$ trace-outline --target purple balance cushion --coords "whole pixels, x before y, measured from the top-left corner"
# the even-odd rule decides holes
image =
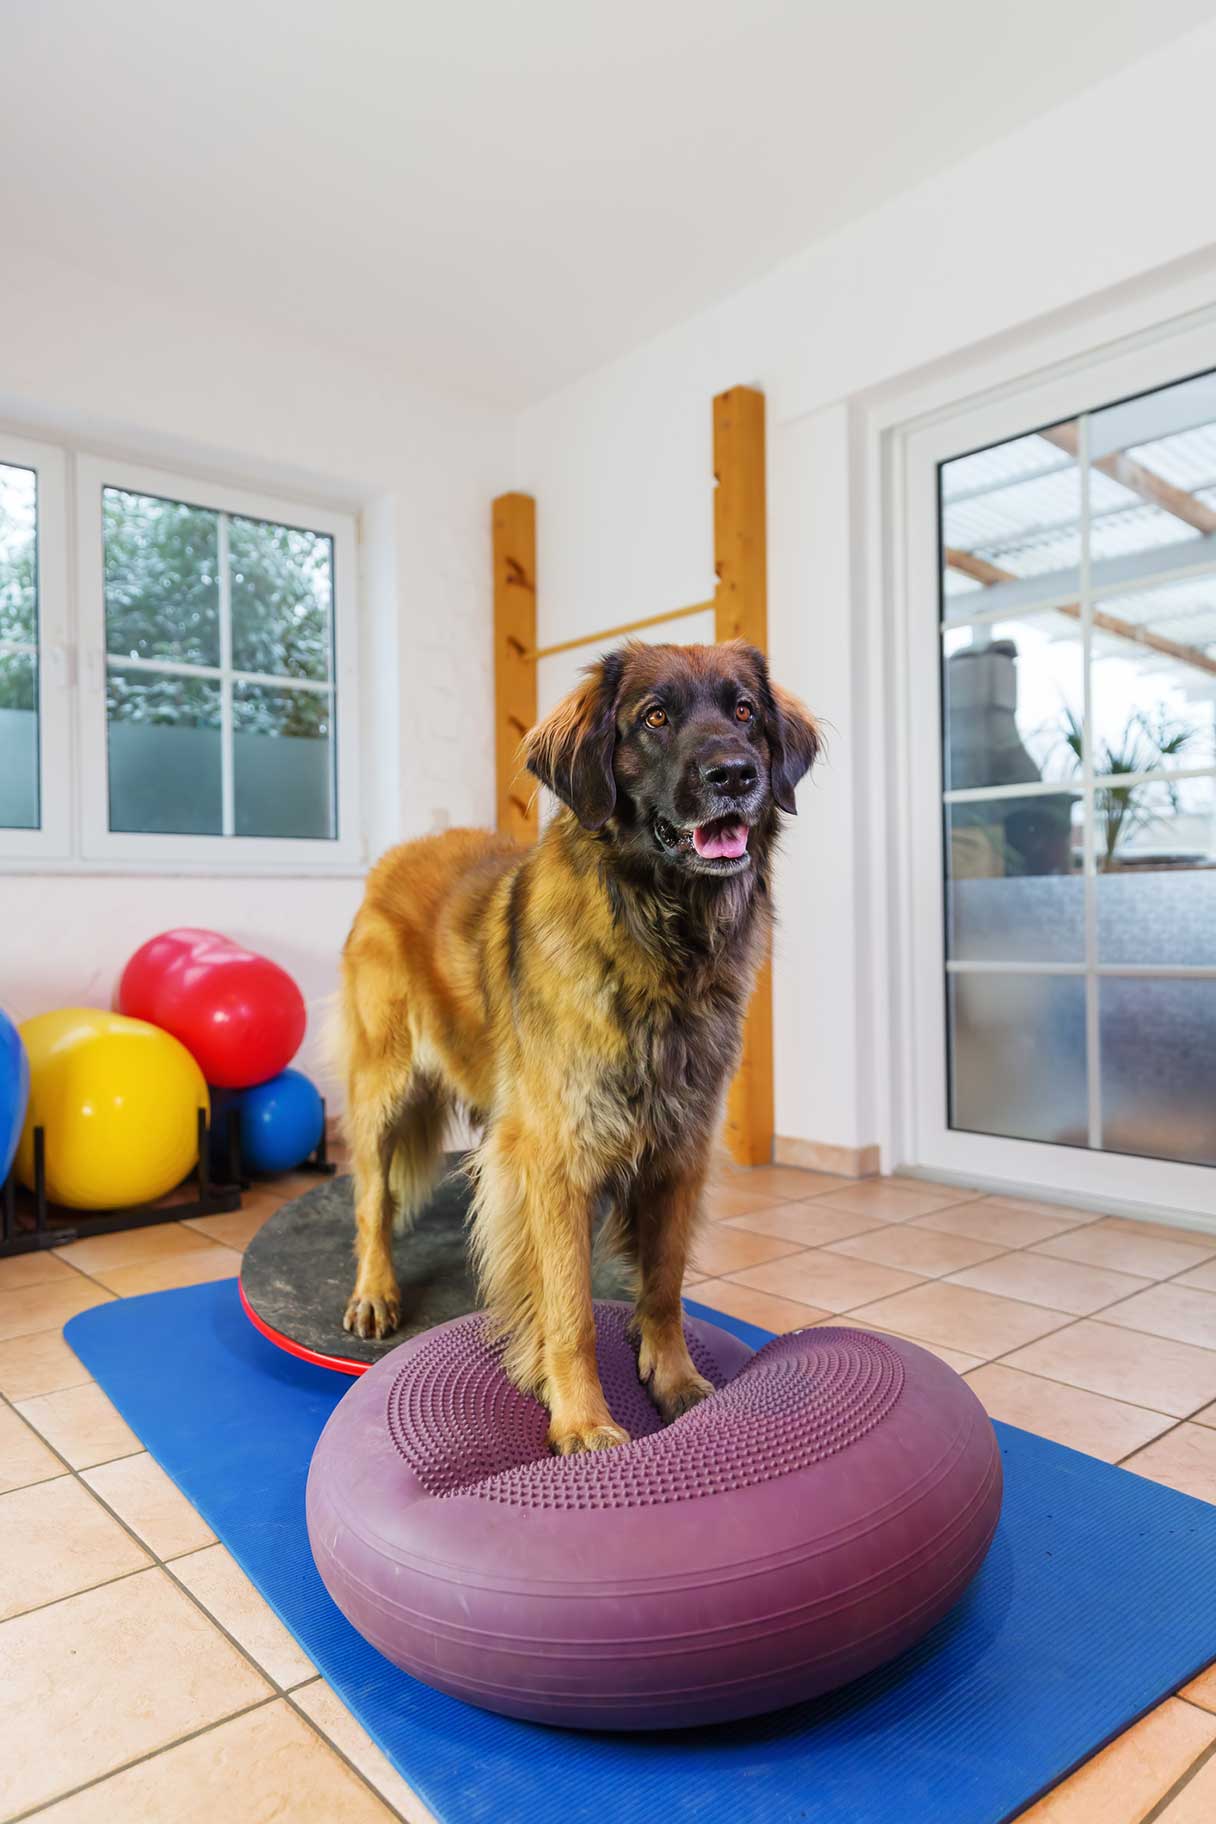
[[[547,1453],[545,1409],[508,1383],[478,1315],[460,1318],[404,1343],[361,1378],[336,1408],[314,1452],[308,1485],[308,1527],[317,1567],[336,1604],[382,1654],[425,1683],[489,1709],[542,1722],[606,1729],[659,1728],[743,1717],[817,1695],[856,1677],[910,1646],[951,1606],[980,1566],[1000,1514],[1001,1470],[995,1435],[975,1395],[942,1361],[911,1343],[840,1328],[817,1327],[773,1340],[757,1353],[713,1325],[686,1320],[691,1355],[717,1391],[666,1428],[638,1381],[625,1304],[596,1304],[599,1365],[609,1407],[634,1441],[612,1451],[561,1458]]]

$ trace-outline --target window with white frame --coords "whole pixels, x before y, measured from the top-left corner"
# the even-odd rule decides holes
[[[72,735],[67,587],[66,461],[62,451],[24,439],[0,435],[0,853],[18,860],[67,855],[70,844],[70,755]]]
[[[108,819],[110,831],[333,840],[337,834],[333,741],[332,615],[333,543],[328,536],[107,486],[102,491],[105,602]]]
[[[38,476],[34,467],[0,462],[0,827],[18,830],[38,830],[41,821],[38,710],[39,680],[38,547]]]
[[[957,1130],[1197,1165],[1216,1165],[1216,413],[1216,374],[1207,374],[1071,417],[940,464],[940,575],[949,1125]]]
[[[45,450],[23,464],[0,433],[0,853],[100,862],[332,865],[360,860],[354,741],[353,525],[349,517],[84,455],[69,465],[77,531],[75,613],[56,626],[55,667],[39,661],[48,644],[48,577],[68,570],[63,514],[46,519],[47,494],[63,479],[64,453]],[[50,817],[46,781],[65,781],[70,815]]]

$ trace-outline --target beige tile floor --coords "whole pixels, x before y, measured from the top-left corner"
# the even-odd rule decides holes
[[[34,1816],[48,1824],[201,1824],[221,1815],[234,1824],[285,1819],[353,1824],[396,1818],[424,1824],[428,1815],[185,1500],[145,1452],[59,1335],[72,1313],[115,1296],[232,1275],[258,1224],[302,1185],[283,1180],[248,1197],[241,1213],[75,1244],[49,1257],[0,1262],[0,1816],[0,1821]],[[840,1321],[917,1339],[963,1373],[993,1415],[1216,1503],[1216,1236],[902,1178],[858,1183],[791,1169],[722,1166],[688,1288],[699,1301],[778,1331]],[[1216,1819],[1216,1663],[1023,1815],[1034,1824],[1209,1824]]]

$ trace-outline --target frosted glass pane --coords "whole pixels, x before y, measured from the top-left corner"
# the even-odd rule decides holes
[[[37,662],[32,655],[0,652],[0,828],[38,829],[40,823],[39,804],[39,761],[37,696]]]
[[[290,527],[233,516],[229,526],[233,659],[236,670],[325,681],[331,675],[333,567],[331,538]]]
[[[1084,953],[1084,897],[1081,871],[1081,804],[1075,793],[1063,792],[1019,798],[1003,797],[951,805],[946,808],[948,951],[953,960],[1080,962]]]
[[[1023,619],[949,629],[944,638],[944,694],[946,729],[946,788],[952,790],[1070,779],[1077,772],[1084,697],[1082,646],[1075,621],[1050,613]]]
[[[170,660],[205,666],[219,663],[219,615],[218,514],[182,503],[107,487],[103,491],[106,640],[108,653],[118,657]]]
[[[1191,981],[1105,978],[1100,985],[1100,1040],[1104,1147],[1109,1150],[1216,1166],[1216,980]]]
[[[222,833],[222,789],[219,685],[209,680],[112,668],[107,675],[107,693],[110,827],[112,831],[205,835]]]
[[[1088,1109],[1085,1056],[1085,991],[1082,977],[1005,973],[950,976],[951,1126],[959,1130],[1077,1146],[1087,1145]]]
[[[1098,790],[1099,872],[1097,878],[1098,952],[1101,963],[1216,966],[1216,781],[1206,778]]]
[[[233,689],[235,834],[245,836],[330,840],[336,837],[331,703],[328,693],[237,684]]]
[[[37,541],[36,537],[37,479],[34,470],[0,463],[0,642],[35,644],[38,636],[37,615]]]

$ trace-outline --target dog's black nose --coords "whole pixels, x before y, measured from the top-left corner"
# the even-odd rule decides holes
[[[706,763],[701,763],[699,769],[702,780],[719,792],[732,796],[742,796],[753,788],[758,777],[756,766],[750,758],[743,757],[735,759],[719,759]]]

